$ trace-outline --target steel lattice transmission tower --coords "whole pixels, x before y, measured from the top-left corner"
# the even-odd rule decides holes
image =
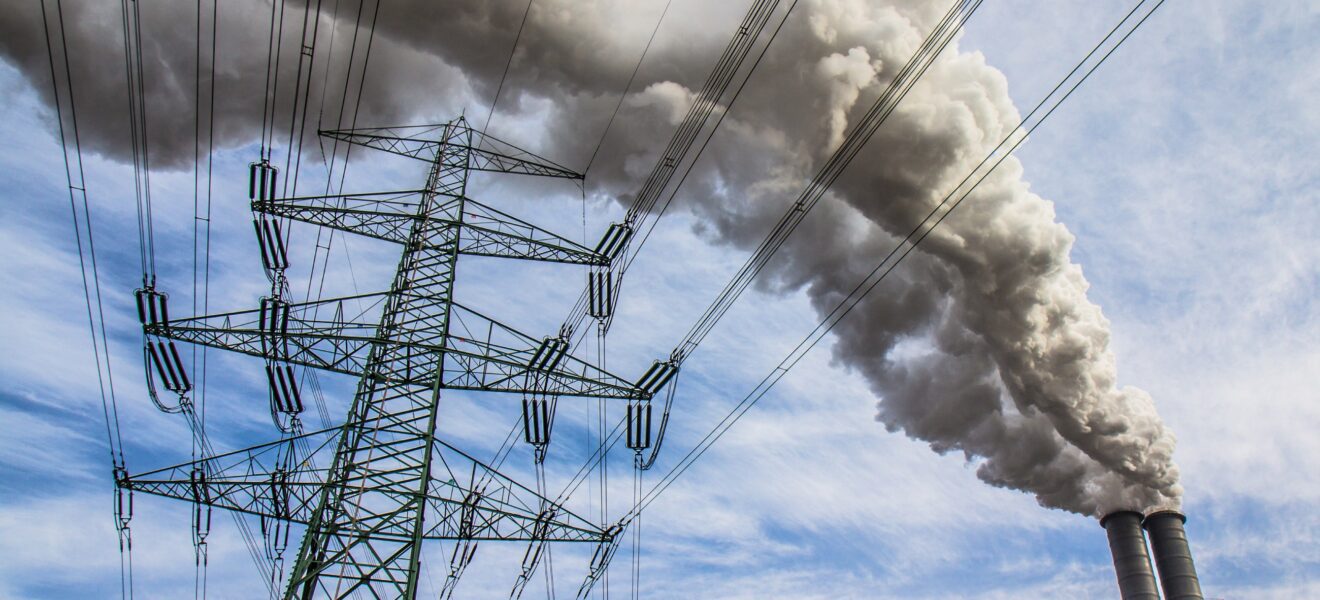
[[[347,419],[341,427],[295,435],[247,449],[119,479],[119,487],[261,516],[262,523],[304,523],[306,530],[285,591],[285,598],[343,597],[359,593],[387,598],[416,596],[423,540],[508,540],[612,543],[614,535],[435,437],[442,388],[522,393],[525,414],[537,414],[561,395],[649,401],[653,392],[568,355],[568,343],[560,337],[533,338],[453,301],[458,256],[465,254],[599,266],[609,265],[611,258],[466,197],[469,174],[476,171],[581,179],[581,175],[475,130],[461,117],[444,125],[328,131],[320,135],[426,161],[430,170],[424,188],[409,191],[276,199],[263,192],[251,205],[256,212],[399,243],[403,250],[388,292],[294,304],[267,298],[254,310],[170,320],[160,298],[148,298],[142,315],[146,334],[167,358],[156,365],[169,384],[174,339],[361,377]],[[372,324],[345,317],[345,302],[381,305],[379,321]],[[262,238],[263,252],[283,253],[283,237]],[[530,442],[548,443],[548,429],[527,434]]]

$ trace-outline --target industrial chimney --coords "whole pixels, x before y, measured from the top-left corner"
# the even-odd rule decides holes
[[[1177,511],[1163,510],[1147,515],[1141,525],[1150,533],[1151,545],[1165,598],[1165,600],[1204,600],[1184,529],[1185,516]]]
[[[1142,528],[1142,513],[1124,510],[1111,513],[1101,518],[1100,524],[1106,531],[1117,576],[1122,600],[1160,600],[1155,577]]]

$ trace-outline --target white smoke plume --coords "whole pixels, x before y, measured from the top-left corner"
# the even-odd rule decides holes
[[[1177,507],[1182,493],[1172,455],[1175,443],[1145,391],[1119,386],[1107,319],[1086,297],[1088,283],[1069,255],[1074,237],[1056,219],[1051,203],[1030,192],[1019,163],[1011,158],[836,330],[835,360],[864,376],[877,396],[877,420],[942,452],[962,452],[985,482],[1032,493],[1042,505],[1094,516],[1119,508]],[[703,218],[703,233],[714,242],[751,250],[948,8],[920,0],[802,0],[683,192],[685,207]],[[956,41],[936,62],[769,267],[761,288],[771,292],[805,291],[818,311],[830,310],[1019,120],[1003,76],[978,53],[958,51]],[[585,163],[600,131],[660,9],[619,0],[536,0],[501,102],[501,114],[543,116],[552,129],[522,142],[571,166]],[[525,3],[511,1],[416,2],[383,4],[361,125],[442,119],[468,104],[484,117]],[[627,203],[733,29],[744,6],[720,6],[709,16],[702,3],[677,1],[591,175],[597,193]],[[128,156],[118,16],[89,6],[71,12],[70,32],[81,96],[104,98],[82,118],[90,147],[115,158]],[[269,4],[226,4],[222,7],[219,127],[222,144],[251,143],[259,130]],[[191,30],[163,26],[189,9],[164,4],[147,11],[149,110],[160,117],[151,137],[165,164],[179,166],[191,152],[191,131],[191,55],[171,47],[192,48]],[[20,69],[43,94],[49,88],[38,15],[25,3],[0,28],[0,56]],[[335,28],[341,41],[352,35],[353,15],[345,8]],[[326,103],[337,106],[338,92],[331,85]],[[335,58],[330,72],[342,71],[343,58]]]

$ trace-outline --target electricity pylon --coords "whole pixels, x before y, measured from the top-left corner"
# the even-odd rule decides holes
[[[344,597],[357,593],[386,598],[415,598],[423,539],[611,542],[613,535],[435,437],[442,388],[522,393],[528,440],[543,445],[550,440],[546,406],[562,395],[649,401],[654,391],[610,374],[567,354],[568,342],[560,337],[534,338],[453,301],[457,257],[466,254],[600,266],[614,258],[599,248],[594,251],[466,197],[469,173],[479,171],[577,179],[583,176],[472,129],[462,117],[439,126],[340,130],[321,135],[429,162],[426,186],[412,191],[276,199],[263,173],[254,211],[403,244],[391,289],[383,293],[294,304],[267,298],[254,310],[171,320],[162,306],[142,313],[145,331],[160,351],[155,367],[166,383],[186,388],[173,339],[361,377],[344,425],[140,475],[120,477],[120,487],[261,516],[265,520],[306,524],[306,531],[285,592],[285,598]],[[265,261],[286,264],[283,235],[263,220],[256,225]],[[344,304],[379,301],[382,311],[376,325],[345,317]],[[280,380],[287,406],[302,406],[292,376]]]

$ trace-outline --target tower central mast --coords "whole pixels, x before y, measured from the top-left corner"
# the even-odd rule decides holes
[[[287,597],[344,596],[365,585],[379,595],[408,598],[415,597],[440,394],[440,376],[428,387],[416,385],[413,372],[422,369],[444,369],[444,341],[447,337],[464,204],[472,134],[461,118],[446,124],[382,314],[378,332],[381,342],[372,344],[338,448],[290,578]],[[410,537],[380,535],[381,531],[401,529],[412,532]],[[418,346],[440,347],[435,353],[414,351]]]

